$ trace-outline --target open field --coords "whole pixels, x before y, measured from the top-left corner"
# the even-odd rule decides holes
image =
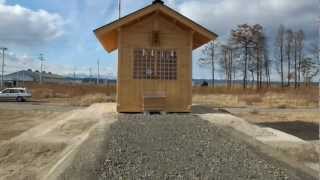
[[[6,138],[0,141],[0,179],[10,180],[11,179],[41,179],[45,172],[50,172],[54,164],[71,152],[77,148],[86,137],[91,128],[101,121],[106,122],[112,122],[116,120],[111,117],[109,113],[114,112],[115,104],[99,104],[86,108],[80,108],[58,104],[40,103],[2,103],[0,110],[1,115],[0,120],[1,126],[0,133],[7,133]],[[287,169],[287,166],[265,157],[251,147],[243,144],[241,140],[236,140],[230,137],[221,130],[221,135],[218,127],[211,127],[206,123],[197,118],[193,115],[173,115],[163,117],[159,116],[150,117],[141,115],[122,115],[116,119],[120,122],[112,126],[112,131],[105,137],[111,137],[112,141],[106,141],[102,147],[109,148],[99,152],[107,153],[107,159],[115,156],[120,157],[118,152],[113,150],[120,148],[126,151],[124,146],[138,148],[141,143],[141,137],[147,137],[142,133],[150,133],[150,146],[159,142],[163,149],[159,153],[169,153],[172,158],[176,157],[177,150],[164,149],[171,146],[163,142],[173,144],[183,152],[186,147],[191,154],[200,152],[202,145],[195,149],[191,149],[185,145],[195,142],[206,139],[211,147],[217,147],[221,150],[221,145],[213,145],[222,141],[227,141],[220,144],[229,143],[230,147],[222,146],[229,151],[220,151],[212,150],[217,154],[211,154],[206,151],[202,151],[203,158],[208,155],[212,160],[217,156],[223,165],[220,169],[213,169],[220,172],[219,176],[226,177],[225,171],[229,171],[233,163],[242,163],[235,158],[229,159],[227,154],[242,153],[245,160],[250,168],[244,167],[238,170],[242,172],[241,178],[246,179],[247,175],[252,175],[255,177],[268,177],[268,179],[277,179],[279,176],[296,178],[293,171]],[[203,160],[196,160],[192,166],[194,173],[189,174],[181,171],[181,177],[192,177],[199,172],[204,177],[210,177],[214,174],[203,173],[206,167],[195,164]],[[120,163],[129,159],[136,168],[140,168],[141,172],[145,170],[145,166],[139,166],[140,156],[134,156],[130,159],[128,155],[123,159],[111,159],[116,163]],[[195,139],[185,138],[188,142],[181,144],[165,140],[165,138],[173,140],[180,136],[179,133],[192,136]],[[97,164],[100,168],[100,175],[103,179],[107,171],[114,165],[110,164]],[[315,162],[314,155],[309,153],[307,157],[302,155],[300,146],[297,152],[300,158]],[[218,113],[210,108],[201,108],[201,106],[196,106],[197,112],[201,113]],[[267,166],[279,173],[273,174],[268,174],[266,169],[263,168],[264,173],[258,173],[263,170],[260,168]],[[84,147],[86,153],[94,152],[94,147],[99,147],[101,146]],[[117,174],[108,174],[114,177],[122,176],[120,172],[113,172]],[[180,162],[183,168],[185,159],[174,159]],[[151,154],[145,156],[145,158],[159,158],[151,155],[153,151],[150,151]],[[129,145],[124,142],[132,142],[128,137],[133,138],[135,143]],[[254,166],[258,161],[266,165],[264,166]],[[90,163],[100,163],[99,158]],[[219,137],[220,141],[216,141],[214,137],[210,137],[215,136]],[[180,131],[173,130],[169,128],[178,128]],[[199,158],[196,153],[194,159],[200,159]],[[8,119],[11,119],[12,124],[8,123]],[[214,136],[214,131],[219,134]],[[174,172],[180,172],[177,168]],[[171,124],[176,122],[176,126]],[[212,131],[210,136],[206,136]],[[69,177],[65,173],[64,177]],[[168,132],[177,132],[172,134]],[[208,161],[209,164],[214,162]],[[105,158],[106,156],[98,156]],[[84,158],[80,156],[80,160]],[[82,168],[86,168],[85,164]],[[150,167],[153,166],[151,162]]]
[[[234,87],[230,89],[225,87],[220,86],[215,88],[207,87],[193,87],[193,103],[196,104],[208,105],[217,108],[240,107],[250,107],[273,108],[285,109],[288,108],[317,108],[319,105],[319,89],[317,86],[303,87],[297,89],[291,88],[284,88],[276,87],[260,89],[259,91],[251,88],[245,90],[240,87]],[[75,105],[87,106],[95,102],[90,102],[92,98],[90,96],[94,95],[97,102],[105,101],[110,102],[114,102],[116,98],[116,86],[76,85],[46,84],[42,85],[34,84],[30,84],[26,86],[32,90],[34,99],[37,100],[45,100],[67,102]]]
[[[280,129],[292,134],[298,135],[304,138],[303,132],[310,132],[305,138],[310,139],[316,139],[318,124],[320,121],[320,114],[317,109],[319,106],[319,88],[315,86],[303,87],[297,89],[291,88],[283,88],[277,87],[260,89],[258,92],[256,89],[249,88],[245,90],[241,87],[225,88],[227,87],[193,87],[193,103],[197,105],[202,105],[214,108],[229,108],[231,113],[247,120],[248,122],[267,126]],[[116,90],[116,86],[97,86],[75,85],[41,85],[39,86],[34,84],[28,87],[32,89],[35,99],[45,100],[75,106],[90,106],[91,104],[105,102],[115,102]],[[292,127],[286,130],[287,125]]]
[[[194,87],[193,92],[193,102],[197,104],[203,104],[218,108],[239,107],[249,107],[272,108],[277,108],[281,109],[292,108],[317,108],[319,105],[319,88],[315,86],[311,87],[305,87],[297,89],[291,88],[284,88],[284,89],[275,87],[268,89],[262,89],[258,91],[254,89],[250,89],[244,90],[239,87],[228,89],[224,87],[209,88],[203,87]]]
[[[78,97],[90,94],[104,94],[110,96],[114,96],[116,93],[116,86],[106,86],[100,85],[102,86],[92,85],[83,85],[73,84],[75,85],[69,84],[44,84],[40,85],[38,84],[28,84],[26,87],[32,90],[33,96],[33,97],[37,99],[58,98],[67,98]]]
[[[218,142],[211,141],[203,130],[215,132],[219,130],[214,127],[205,127],[209,125],[195,119],[194,115],[175,115],[169,116],[165,119],[149,118],[142,116],[129,115],[114,119],[110,116],[110,112],[115,112],[115,103],[89,106],[95,103],[115,102],[115,87],[67,85],[43,85],[41,86],[29,86],[34,95],[33,101],[25,103],[0,103],[0,179],[20,179],[27,178],[36,179],[43,176],[42,172],[48,172],[56,161],[57,162],[86,138],[89,131],[101,121],[110,120],[110,122],[121,120],[113,126],[113,130],[107,135],[115,141],[105,141],[106,145],[100,147],[112,147],[109,149],[105,149],[103,158],[109,158],[115,163],[122,163],[128,160],[136,165],[141,161],[159,157],[141,151],[146,156],[142,157],[133,155],[131,159],[127,156],[122,160],[115,149],[120,148],[126,151],[126,147],[139,148],[141,137],[146,137],[145,133],[149,133],[149,128],[155,128],[154,134],[158,132],[157,127],[161,127],[164,132],[173,127],[170,120],[175,119],[178,127],[183,129],[175,134],[164,136],[162,138],[174,139],[180,137],[179,133],[186,135],[191,130],[185,127],[191,125],[194,130],[198,128],[199,132],[193,136],[202,139],[207,137],[207,144],[214,144]],[[320,151],[318,131],[318,125],[320,117],[318,109],[318,88],[313,88],[294,91],[290,89],[284,90],[278,89],[264,90],[259,92],[255,90],[229,89],[194,88],[194,114],[220,113],[224,110],[231,112],[232,114],[260,127],[271,127],[304,139],[308,143],[298,144],[292,144],[280,143],[282,152],[302,163],[311,163],[315,168],[319,161],[318,155]],[[255,164],[255,159],[260,159],[267,167],[279,172],[280,176],[291,177],[291,173],[287,174],[286,166],[278,165],[271,160],[265,161],[264,156],[254,151],[252,155],[247,153],[252,151],[251,147],[239,145],[244,142],[231,141],[229,135],[217,133],[217,137],[225,137],[231,147],[224,146],[228,151],[221,152],[223,157],[228,153],[232,154],[238,147],[244,152],[243,159],[248,158],[248,164],[251,168]],[[238,170],[244,174],[249,173],[256,177],[264,176],[270,179],[276,179],[278,175],[270,174],[257,174],[261,167],[256,165],[256,170],[245,168]],[[100,175],[103,179],[110,168],[117,169],[113,164],[100,164]],[[235,159],[221,159],[226,166],[221,166],[223,172],[231,167],[231,162],[238,163]],[[158,141],[166,147],[164,139],[156,139],[160,135],[155,134],[150,137],[150,147]],[[176,151],[163,149],[158,152],[168,154],[174,158]],[[203,172],[206,168],[199,165],[199,170],[193,163],[194,172]],[[178,144],[174,141],[174,146],[183,150],[185,144]],[[117,171],[109,177],[117,177],[122,176],[121,172]],[[193,177],[193,174],[187,174],[181,170],[181,176],[186,177]],[[207,155],[214,158],[214,154],[204,152],[202,159]],[[139,170],[149,172],[142,166],[136,166]],[[127,144],[128,138],[137,143]],[[174,159],[185,163],[186,159]],[[198,142],[198,138],[188,140]],[[128,127],[137,127],[137,132],[133,129]],[[210,173],[202,175],[210,177]],[[169,161],[162,163],[170,165]],[[92,152],[89,147],[86,151]],[[114,155],[120,158],[113,159]],[[117,132],[121,135],[119,140]],[[124,132],[121,127],[126,127]],[[181,119],[187,119],[186,123]],[[128,168],[136,168],[128,165]],[[174,172],[180,172],[177,168]],[[134,122],[128,121],[133,118]],[[136,153],[141,152],[137,149]],[[204,150],[200,148],[195,150]],[[152,163],[148,164],[153,167]]]

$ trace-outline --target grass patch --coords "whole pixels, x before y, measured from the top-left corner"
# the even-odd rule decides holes
[[[317,108],[319,103],[319,91],[318,87],[315,86],[311,87],[305,87],[296,89],[294,88],[277,88],[279,87],[260,89],[261,90],[251,89],[243,89],[239,87],[232,88],[218,87],[213,88],[209,87],[193,87],[193,102],[197,104],[203,104],[210,105],[214,107],[222,107],[226,108],[231,107],[244,107],[251,106],[267,108],[278,108],[282,109],[289,108]]]
[[[33,98],[37,99],[48,98],[70,98],[79,97],[87,95],[98,94],[103,94],[107,96],[114,96],[115,93],[116,95],[116,86],[94,85],[80,85],[74,84],[76,85],[64,84],[41,84],[43,85],[35,84],[29,84],[28,83],[27,88],[31,90],[33,95]]]
[[[115,102],[115,95],[108,96],[104,94],[94,94],[90,95],[85,95],[80,97],[76,97],[72,99],[70,104],[74,106],[89,106],[96,103],[102,103]]]
[[[319,101],[319,90],[317,86],[294,88],[282,88],[280,87],[264,88],[258,90],[254,88],[243,89],[242,87],[238,86],[231,88],[221,86],[217,87],[193,87],[193,103],[203,105],[208,105],[219,108],[254,106],[268,108],[278,108],[282,109],[289,108],[314,108],[318,107]],[[79,85],[57,84],[28,84],[27,87],[32,90],[34,99],[64,98],[79,98],[87,95],[102,94],[106,96],[115,97],[116,91],[116,86],[94,85]]]

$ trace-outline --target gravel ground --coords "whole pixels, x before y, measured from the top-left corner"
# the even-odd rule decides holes
[[[225,129],[216,126],[193,115],[167,115],[163,116],[155,115],[151,116],[135,115],[134,114],[128,115],[123,114],[118,117],[120,120],[113,124],[107,134],[109,138],[105,151],[105,160],[98,171],[99,179],[197,179],[238,180],[259,179],[264,180],[285,179],[296,180],[300,179],[311,180],[315,178],[313,178],[298,172],[277,161],[263,155],[239,138],[231,135]]]

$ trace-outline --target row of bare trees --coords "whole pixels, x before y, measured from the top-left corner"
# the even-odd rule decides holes
[[[277,69],[280,74],[282,87],[285,86],[285,75],[287,81],[286,86],[289,86],[290,86],[291,80],[294,79],[294,84],[295,88],[299,87],[301,82],[302,70],[303,66],[309,63],[306,60],[304,56],[304,34],[303,30],[298,30],[300,31],[295,32],[290,29],[285,29],[284,25],[280,25],[277,36],[275,45],[276,49],[276,53],[277,65],[279,65],[280,69]],[[307,60],[308,61],[311,59]]]
[[[249,85],[251,77],[251,86],[259,88],[266,87],[271,87],[271,78],[272,72],[279,72],[281,84],[282,87],[291,86],[292,81],[294,81],[294,87],[297,88],[303,83],[308,86],[319,73],[319,55],[318,57],[319,49],[317,44],[313,44],[311,50],[306,50],[305,45],[305,36],[303,30],[295,32],[290,29],[286,29],[283,25],[279,27],[272,55],[274,58],[270,59],[270,53],[266,35],[262,26],[258,24],[251,26],[247,24],[243,24],[232,30],[228,42],[224,44],[217,42],[210,42],[203,50],[203,58],[198,59],[201,67],[210,67],[212,75],[212,85],[214,85],[215,74],[217,70],[223,72],[227,86],[232,87],[236,80],[242,79],[243,88],[247,88]]]

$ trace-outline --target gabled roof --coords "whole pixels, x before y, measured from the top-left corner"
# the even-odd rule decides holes
[[[138,19],[141,19],[156,12],[160,13],[163,15],[173,19],[176,21],[177,25],[190,29],[194,32],[193,49],[195,49],[215,39],[219,36],[213,32],[196,23],[190,19],[182,15],[181,14],[165,5],[160,1],[155,1],[154,3],[146,7],[132,13],[97,29],[94,32],[97,38],[103,46],[108,52],[112,52],[118,48],[118,29],[123,26],[131,23]]]

